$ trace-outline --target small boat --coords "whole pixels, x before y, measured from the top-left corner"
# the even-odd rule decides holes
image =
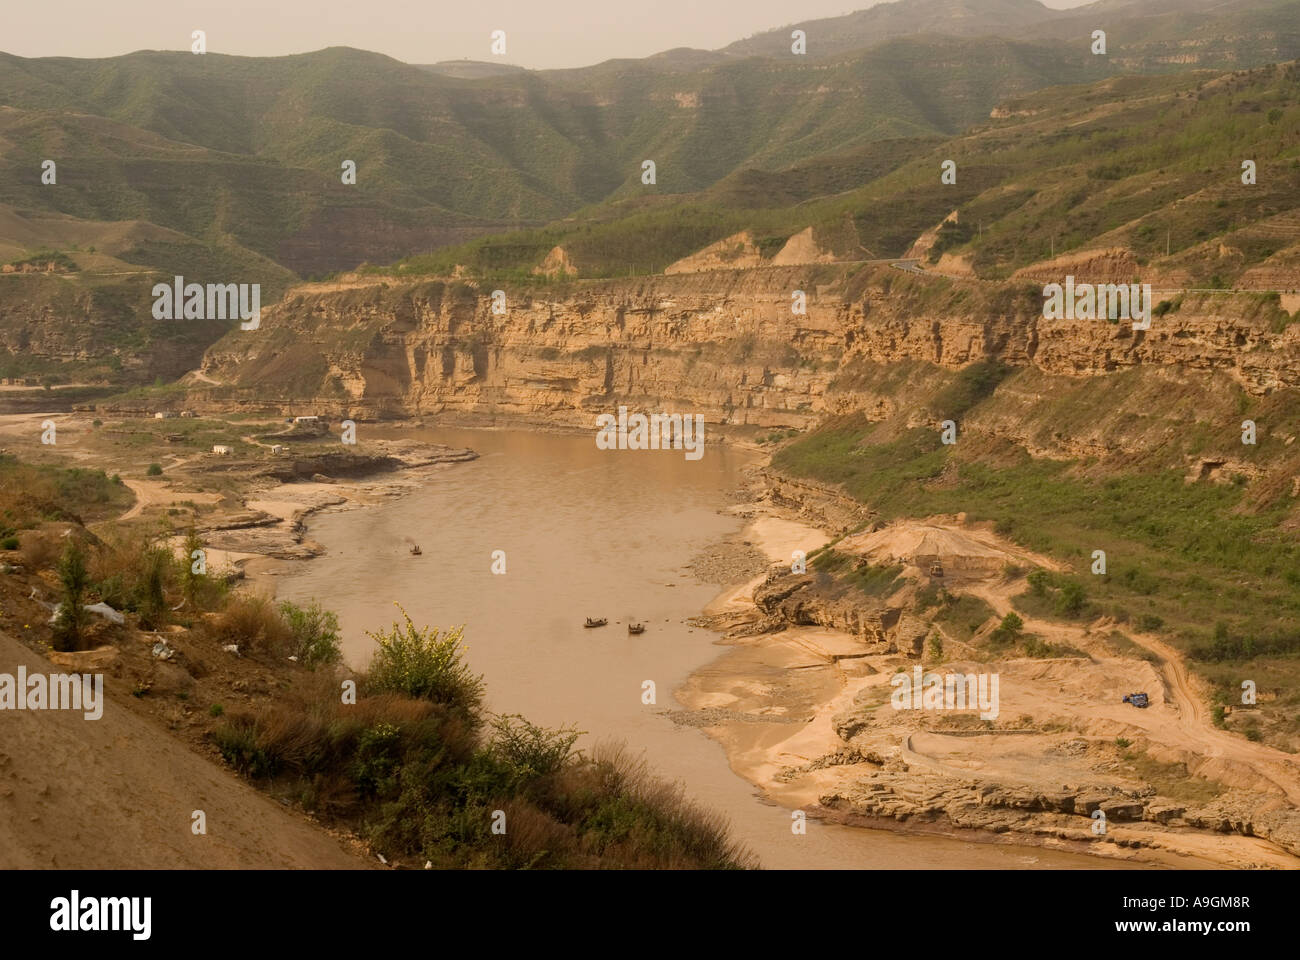
[[[595,618],[587,617],[584,624],[584,627],[589,628],[602,627],[608,624],[607,618]]]
[[[412,544],[410,548],[410,553],[414,556],[418,556],[422,555],[422,551],[420,547],[416,544]]]
[[[629,623],[628,628],[628,634],[636,635],[644,633],[646,628],[644,623]]]

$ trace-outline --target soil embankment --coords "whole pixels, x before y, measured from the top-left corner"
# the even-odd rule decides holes
[[[86,719],[82,711],[0,711],[0,868],[123,869],[150,868],[368,868],[374,863],[345,842],[290,811],[225,769],[163,733],[109,696],[99,719]],[[66,672],[8,636],[0,633],[0,672],[14,675],[22,664],[29,675]],[[203,811],[206,827],[204,836],[193,833],[194,811]]]

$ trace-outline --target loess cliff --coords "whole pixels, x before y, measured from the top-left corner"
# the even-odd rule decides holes
[[[218,409],[242,408],[371,417],[446,414],[589,427],[595,414],[625,403],[631,410],[701,413],[709,423],[765,428],[804,427],[833,414],[863,410],[872,420],[897,413],[911,394],[937,393],[947,373],[978,360],[996,360],[1020,373],[999,392],[1007,397],[1005,424],[1033,447],[1033,414],[1040,401],[1083,390],[1108,375],[1132,373],[1124,393],[1139,411],[1150,411],[1152,394],[1172,398],[1195,381],[1201,415],[1241,394],[1262,398],[1295,383],[1300,370],[1300,328],[1290,323],[1291,297],[1264,294],[1155,291],[1150,330],[1134,331],[1128,322],[1043,320],[1041,285],[962,281],[920,275],[882,265],[822,265],[582,282],[483,285],[462,281],[354,281],[296,287],[264,314],[260,330],[231,332],[207,351],[201,370],[190,379],[191,400]],[[1073,435],[1071,455],[1123,442],[1123,436],[1102,437],[1099,422]],[[794,313],[796,290],[806,293],[806,314]],[[504,313],[494,313],[492,291],[505,294]],[[997,407],[981,415],[997,419]]]

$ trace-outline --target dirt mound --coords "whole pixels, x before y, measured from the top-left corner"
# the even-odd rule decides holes
[[[809,227],[792,236],[772,260],[772,265],[778,266],[836,262],[837,258],[835,254],[819,245],[814,237],[813,228]]]
[[[751,233],[746,230],[714,243],[691,255],[670,264],[664,271],[666,275],[724,269],[742,269],[760,266],[761,255]]]
[[[860,555],[877,565],[885,566],[900,563],[926,570],[934,563],[940,564],[946,573],[988,576],[998,574],[1006,564],[1039,563],[1038,559],[997,539],[990,533],[938,522],[901,521],[872,532],[862,533],[846,538],[837,545],[838,551]]]
[[[579,271],[570,258],[567,252],[560,245],[553,247],[540,265],[533,268],[532,274],[538,275],[568,277],[577,275]]]

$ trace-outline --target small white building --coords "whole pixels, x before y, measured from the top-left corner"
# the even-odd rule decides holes
[[[278,444],[271,447],[271,454],[276,455],[283,453],[284,447]]]
[[[154,413],[154,419],[170,419],[176,417],[176,413],[172,411],[160,411]]]
[[[319,416],[313,415],[308,416],[298,416],[294,418],[294,423],[313,423],[319,421]]]
[[[217,444],[212,447],[212,453],[219,455],[229,455],[233,453],[233,449],[230,445]]]

